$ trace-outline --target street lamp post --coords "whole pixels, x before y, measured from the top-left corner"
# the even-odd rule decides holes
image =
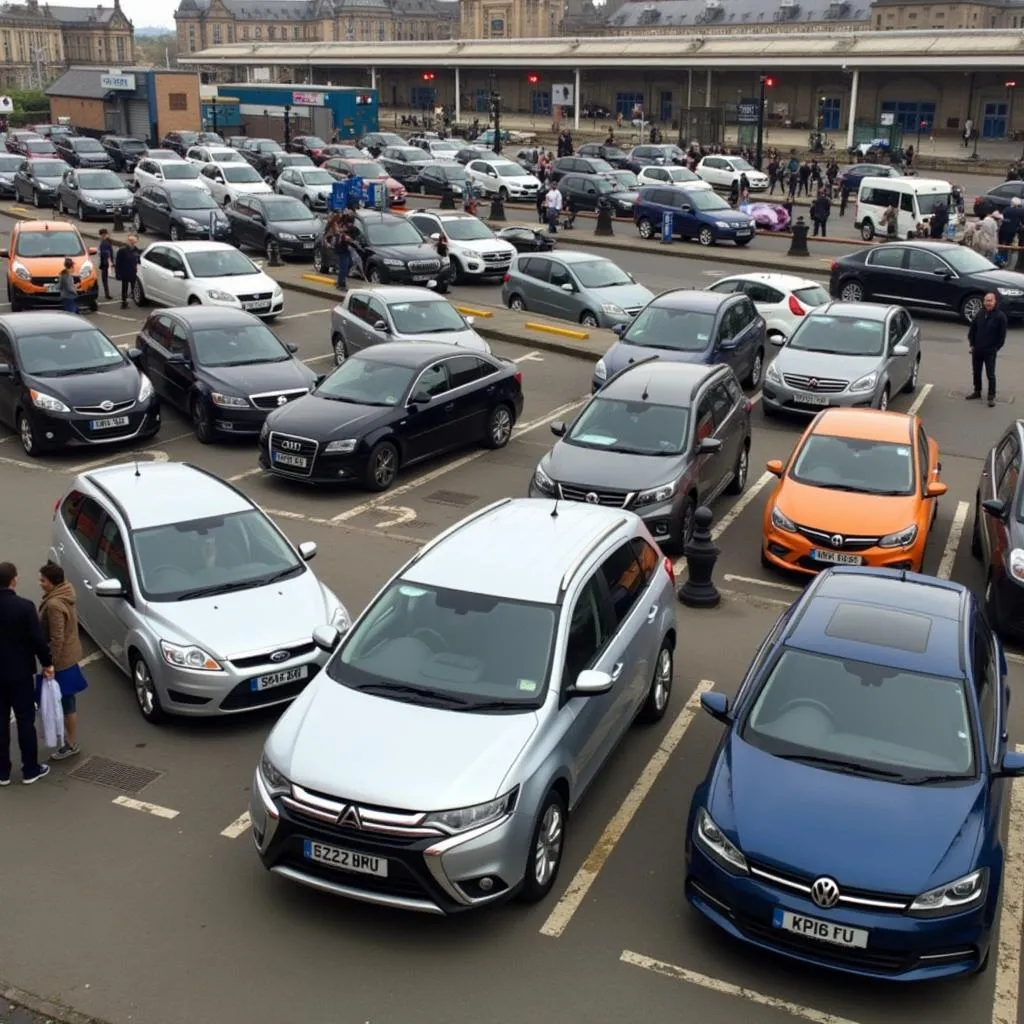
[[[290,144],[291,133],[290,116],[291,106],[287,103],[284,107],[284,147],[287,151]]]
[[[501,96],[497,89],[497,73],[491,72],[489,76],[490,90],[491,110],[493,121],[494,138],[492,148],[495,155],[500,155],[502,150],[500,117],[501,113]]]
[[[759,95],[758,114],[756,132],[755,161],[755,166],[759,172],[762,168],[763,157],[764,128],[767,78],[763,73],[759,78]]]
[[[217,134],[218,130],[217,107],[217,97],[211,97],[212,119],[212,131]]]

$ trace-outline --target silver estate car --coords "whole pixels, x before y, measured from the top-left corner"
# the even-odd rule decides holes
[[[327,658],[309,637],[318,625],[347,630],[350,617],[335,595],[317,579],[306,563],[317,553],[313,542],[293,546],[268,516],[240,491],[207,471],[186,464],[143,462],[102,467],[77,475],[58,505],[52,524],[50,558],[61,565],[77,593],[80,624],[107,656],[132,680],[139,711],[148,722],[158,723],[169,714],[207,716],[243,711],[293,700]]]
[[[334,652],[327,666],[275,725],[256,769],[250,807],[253,838],[265,867],[280,876],[325,892],[380,905],[435,914],[456,913],[518,896],[529,903],[544,899],[556,880],[564,847],[567,818],[636,717],[657,722],[669,706],[676,635],[673,570],[639,519],[630,512],[581,503],[506,498],[471,515],[422,548],[385,586],[342,640],[337,629],[316,630],[315,641]]]
[[[305,166],[285,167],[277,179],[275,190],[278,194],[291,196],[300,200],[312,210],[326,210],[335,180],[327,171],[317,167]]]
[[[610,328],[627,324],[654,298],[654,293],[606,258],[577,250],[552,253],[519,255],[514,259],[502,285],[502,301],[509,309],[530,311],[569,320],[590,327]]]
[[[331,311],[331,342],[337,366],[352,354],[373,345],[396,341],[411,342],[446,343],[488,353],[491,346],[473,329],[474,318],[462,316],[444,297],[420,286],[384,286],[365,288],[350,288],[344,300]]]
[[[892,397],[900,392],[911,393],[917,389],[921,360],[920,330],[904,307],[862,303],[831,302],[809,312],[788,340],[773,336],[772,343],[781,349],[764,374],[762,405],[766,416],[785,411],[812,415],[829,406],[862,407],[886,410]]]

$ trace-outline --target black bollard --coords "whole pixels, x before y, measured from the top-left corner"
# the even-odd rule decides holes
[[[799,216],[791,228],[792,236],[791,246],[788,251],[788,256],[805,257],[811,256],[807,245],[808,233],[808,227],[804,220],[803,216]]]
[[[504,203],[500,195],[495,195],[491,202],[489,219],[493,221],[505,221],[506,219],[504,207]]]
[[[124,221],[123,212],[119,206],[113,214],[113,221],[112,228],[115,233],[122,232],[124,231]]]
[[[455,210],[454,194],[450,186],[446,185],[442,191],[439,208],[443,210]]]
[[[613,227],[612,208],[610,202],[606,199],[602,198],[598,200],[597,209],[597,216],[595,230],[595,235],[602,236],[612,236],[614,233]]]
[[[694,512],[694,525],[690,540],[686,543],[684,552],[687,560],[687,578],[678,591],[679,600],[688,607],[707,608],[718,606],[721,596],[711,578],[720,550],[711,537],[712,512],[707,506],[701,506]]]
[[[273,267],[279,267],[283,265],[280,256],[280,251],[278,243],[273,239],[267,243],[268,266]]]

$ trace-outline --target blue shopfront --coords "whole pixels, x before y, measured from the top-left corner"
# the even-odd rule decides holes
[[[271,126],[289,116],[291,133],[309,132],[330,139],[337,134],[337,139],[357,139],[366,133],[378,130],[379,90],[370,88],[328,87],[281,85],[231,85],[218,86],[218,98],[238,100],[241,123],[249,127],[249,134],[261,133],[276,134]]]

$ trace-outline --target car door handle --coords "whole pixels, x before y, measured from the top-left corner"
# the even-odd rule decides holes
[[[613,668],[610,677],[613,682],[618,680],[622,672],[624,666],[623,662],[618,662]]]
[[[656,618],[658,614],[659,609],[657,605],[652,605],[648,613],[647,618],[647,623],[653,623]]]
[[[455,406],[455,402],[448,402],[444,407],[444,412],[450,412],[454,411]]]
[[[88,581],[83,579],[82,583],[85,589],[92,591],[93,589],[93,584]]]
[[[57,549],[59,553],[63,553],[64,551],[64,545],[62,542],[57,544]]]

